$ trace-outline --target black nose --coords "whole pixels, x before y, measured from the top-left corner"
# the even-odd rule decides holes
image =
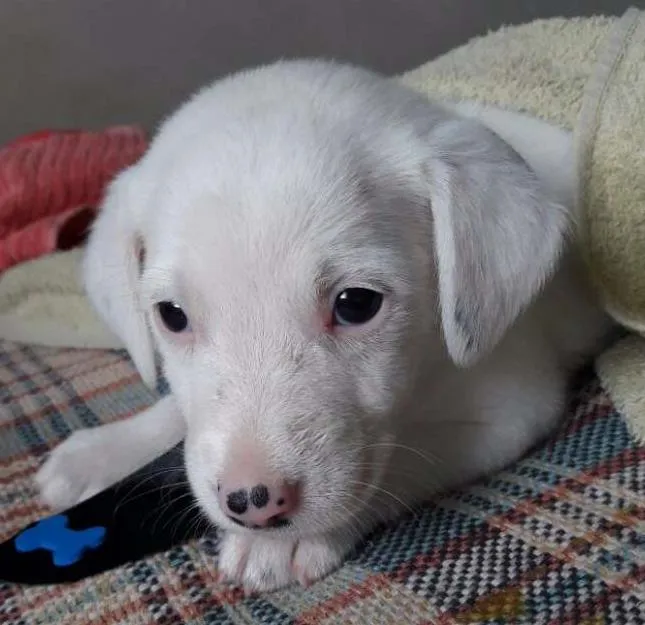
[[[262,508],[268,504],[270,499],[270,495],[267,486],[260,484],[252,488],[250,498],[251,503],[257,508]]]
[[[242,489],[228,494],[226,499],[229,510],[235,514],[241,515],[247,512],[249,502],[248,496],[246,490]]]

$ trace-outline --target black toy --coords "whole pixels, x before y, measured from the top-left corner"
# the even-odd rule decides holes
[[[0,581],[28,584],[52,584],[76,581],[162,551],[197,536],[198,529],[203,533],[204,525],[199,511],[192,503],[192,497],[183,474],[162,482],[155,478],[180,450],[176,448],[114,486],[67,510],[34,523],[0,545]]]

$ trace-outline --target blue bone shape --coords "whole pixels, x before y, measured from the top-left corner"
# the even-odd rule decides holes
[[[34,526],[24,531],[15,538],[15,549],[20,552],[30,552],[39,549],[46,549],[52,553],[53,564],[59,567],[68,566],[79,561],[83,553],[88,549],[95,549],[102,543],[106,532],[106,528],[98,526],[79,531],[67,528],[68,517],[62,514],[47,518],[39,522]]]

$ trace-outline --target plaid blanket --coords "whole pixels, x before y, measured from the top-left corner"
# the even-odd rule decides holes
[[[645,449],[636,445],[598,381],[591,374],[573,395],[569,416],[557,436],[509,469],[465,489],[441,497],[393,525],[380,528],[338,572],[308,589],[292,588],[267,596],[245,597],[239,589],[217,584],[217,538],[204,539],[73,585],[27,588],[0,583],[0,623],[5,625],[60,624],[210,623],[214,624],[269,623],[296,625],[344,623],[475,624],[641,624],[645,617]],[[31,479],[43,455],[72,430],[127,417],[156,399],[143,385],[123,353],[36,348],[0,342],[0,538],[5,538],[47,512],[37,501]]]

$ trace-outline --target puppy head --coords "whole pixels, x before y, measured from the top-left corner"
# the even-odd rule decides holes
[[[402,422],[432,391],[432,367],[471,364],[494,347],[551,273],[562,245],[566,223],[564,211],[547,197],[533,173],[510,147],[477,123],[461,119],[391,81],[357,69],[322,63],[283,63],[228,78],[203,91],[168,120],[142,161],[115,181],[89,243],[85,272],[88,292],[108,323],[123,338],[144,378],[154,380],[153,344],[162,356],[166,375],[187,422],[186,459],[191,485],[203,509],[221,526],[237,530],[222,502],[221,490],[267,483],[298,484],[298,501],[283,532],[320,533],[349,522],[377,489]],[[137,264],[137,244],[145,246],[145,263]]]

